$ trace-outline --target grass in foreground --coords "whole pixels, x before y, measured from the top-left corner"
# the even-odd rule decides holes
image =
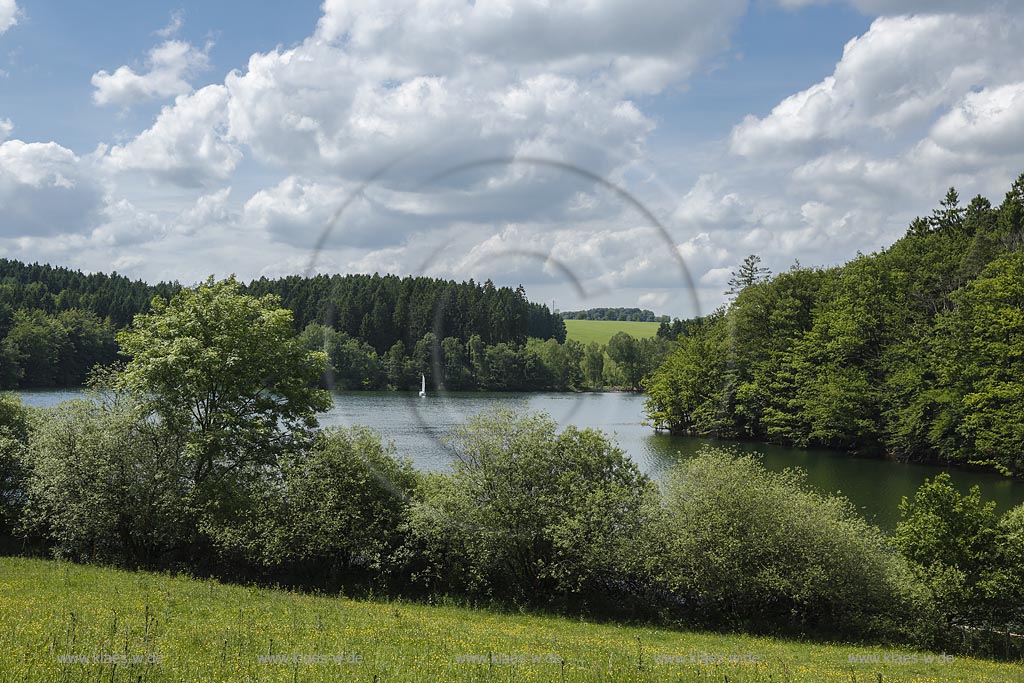
[[[41,560],[0,557],[0,681],[378,681],[645,681],[877,682],[879,672],[884,682],[1015,682],[1024,680],[1024,669],[1018,666],[957,657],[948,663],[924,663],[925,653],[843,645],[812,645],[765,638],[694,633],[595,624],[574,620],[445,607],[351,600],[237,586],[149,573],[135,573]],[[904,663],[850,664],[850,657],[904,657]]]
[[[585,344],[593,341],[602,345],[607,343],[613,335],[619,332],[625,332],[636,338],[646,338],[655,336],[660,323],[644,322],[615,321],[565,320],[567,339],[575,340]]]

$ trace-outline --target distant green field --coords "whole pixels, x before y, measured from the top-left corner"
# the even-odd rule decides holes
[[[625,332],[637,338],[654,337],[660,323],[580,320],[565,320],[567,338],[579,341],[586,344],[592,341],[605,345],[613,335],[619,332]]]
[[[364,683],[455,683],[544,681],[554,683],[758,683],[1013,683],[1021,680],[1021,666],[959,657],[943,658],[902,648],[804,643],[741,635],[687,632],[591,623],[584,620],[392,602],[371,602],[222,584],[160,574],[128,572],[49,561],[0,557],[0,683],[127,682],[159,683],[245,681],[265,683],[325,683],[343,680]]]

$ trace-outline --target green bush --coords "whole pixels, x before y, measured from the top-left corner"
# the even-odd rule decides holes
[[[990,643],[979,641],[977,648],[998,651],[1003,649],[998,633],[1021,628],[1024,623],[1024,506],[1018,506],[1000,517],[996,515],[994,502],[982,500],[978,486],[963,495],[954,487],[948,474],[943,473],[921,486],[912,499],[904,498],[900,506],[901,518],[895,537],[897,545],[932,591],[945,623],[995,635]]]
[[[768,472],[756,459],[724,449],[707,448],[696,457],[676,467],[667,478],[660,517],[650,538],[649,558],[661,583],[680,598],[688,618],[702,624],[731,628],[864,638],[906,636],[923,624],[924,591],[916,584],[906,562],[890,548],[883,533],[863,520],[845,498],[821,495],[809,489],[801,471]]]
[[[27,452],[26,504],[23,530],[50,545],[55,555],[80,560],[132,565],[153,566],[167,563],[169,554],[184,549],[191,541],[195,526],[192,494],[181,456],[184,444],[158,425],[138,418],[134,404],[117,399],[69,402],[34,414],[32,437]]]
[[[993,564],[997,549],[997,518],[994,503],[982,501],[979,488],[975,487],[964,497],[953,485],[949,475],[944,472],[921,486],[912,499],[904,498],[900,505],[901,519],[895,532],[895,541],[902,554],[916,567],[919,574],[932,589],[939,607],[951,623],[991,622],[992,603],[989,598],[998,579]]]
[[[1024,630],[1024,503],[1010,510],[1001,517],[997,528],[999,549],[998,559],[1001,569],[1000,595],[1007,612],[1005,616],[1007,624],[1017,632]]]
[[[28,442],[29,430],[28,411],[23,407],[16,396],[0,394],[0,540],[10,537],[16,526],[21,514],[21,509],[24,502],[24,451]]]
[[[244,546],[246,555],[259,565],[272,569],[290,571],[293,579],[301,575],[319,575],[319,580],[354,576],[387,577],[401,562],[399,557],[409,504],[416,486],[417,474],[408,460],[396,458],[392,444],[385,445],[377,433],[362,427],[322,430],[308,450],[281,461],[279,476],[267,479],[271,482],[259,510],[247,510],[232,534],[227,529],[221,536],[222,541]]]
[[[521,416],[505,408],[480,414],[455,431],[451,442],[456,456],[453,473],[427,476],[411,513],[410,530],[412,551],[417,563],[414,577],[436,591],[454,591],[480,597],[540,603],[558,600],[589,602],[636,585],[638,558],[633,546],[646,528],[644,514],[655,488],[628,458],[599,431],[567,428],[559,434],[556,423],[543,413]]]

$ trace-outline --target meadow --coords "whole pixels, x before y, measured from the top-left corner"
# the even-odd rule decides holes
[[[616,321],[582,320],[565,320],[567,339],[579,341],[584,344],[595,342],[601,345],[607,344],[613,335],[619,332],[625,332],[637,339],[655,337],[660,323],[646,322]]]
[[[513,614],[451,606],[356,600],[218,583],[162,574],[123,571],[54,561],[0,557],[0,682],[88,681],[417,681],[702,681],[845,682],[1024,682],[1024,670],[1018,665],[879,647],[805,643],[739,635],[697,633],[605,624],[530,614]]]

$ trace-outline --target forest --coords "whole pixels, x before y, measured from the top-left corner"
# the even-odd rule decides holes
[[[650,322],[668,323],[671,319],[667,316],[659,316],[647,309],[617,307],[613,308],[600,307],[579,311],[558,312],[562,319],[613,321]]]
[[[336,389],[406,389],[418,384],[421,373],[442,386],[493,390],[582,388],[584,348],[565,344],[565,329],[561,318],[544,305],[529,302],[523,288],[496,287],[492,282],[458,282],[420,277],[374,275],[293,276],[274,280],[262,278],[241,287],[254,296],[274,294],[293,312],[293,325],[308,343],[327,350],[333,364],[323,381]],[[0,389],[82,386],[93,368],[119,361],[118,335],[138,314],[148,312],[155,296],[167,299],[183,288],[177,282],[151,285],[116,274],[86,274],[65,268],[0,259]],[[595,382],[603,387],[605,380],[599,375]],[[433,374],[446,367],[436,381]]]
[[[937,461],[993,468],[1010,475],[1024,475],[1024,251],[1024,175],[1020,176],[997,207],[979,195],[963,206],[955,189],[950,189],[933,215],[914,220],[904,236],[889,248],[830,269],[795,266],[773,276],[751,255],[734,275],[729,303],[684,332],[662,366],[646,382],[648,416],[655,427],[673,432],[831,448],[910,460]]]

